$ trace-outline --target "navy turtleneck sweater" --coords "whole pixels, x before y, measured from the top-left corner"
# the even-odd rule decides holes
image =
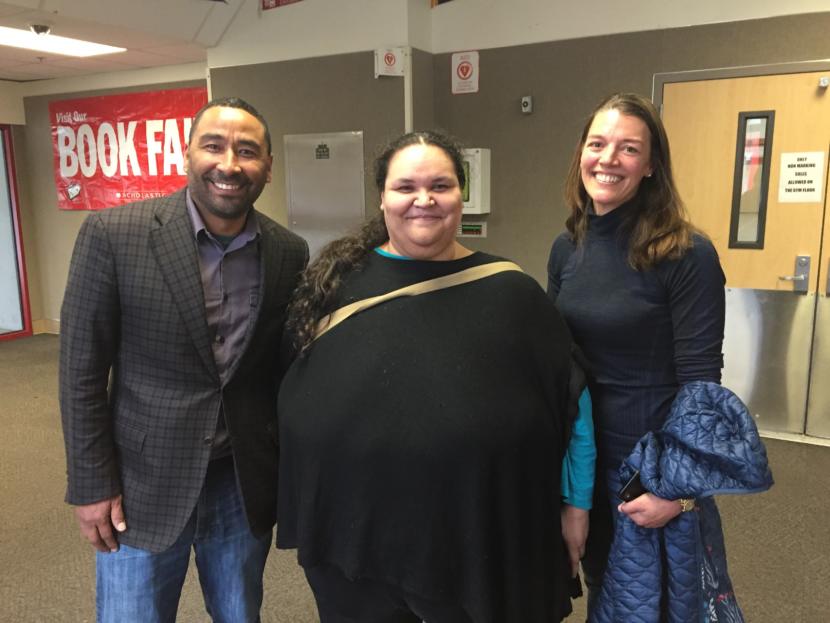
[[[678,260],[666,260],[649,270],[635,271],[628,263],[628,224],[637,207],[633,201],[602,216],[590,213],[587,236],[578,247],[567,233],[560,235],[552,246],[548,266],[548,295],[554,300],[591,365],[591,391],[598,450],[599,467],[616,469],[642,435],[661,427],[679,386],[693,380],[720,381],[725,308],[724,286],[725,280],[715,249],[707,239],[696,235],[693,247]]]

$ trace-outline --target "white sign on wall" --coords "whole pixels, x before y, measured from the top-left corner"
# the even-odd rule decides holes
[[[375,78],[382,76],[403,76],[405,72],[405,60],[406,48],[402,47],[397,47],[393,48],[383,48],[375,50]]]
[[[475,93],[479,92],[479,54],[476,50],[475,51],[461,52],[452,54],[451,70],[452,74],[452,94]]]
[[[821,202],[824,173],[824,152],[792,152],[781,154],[779,193],[778,201],[782,203],[802,203]]]

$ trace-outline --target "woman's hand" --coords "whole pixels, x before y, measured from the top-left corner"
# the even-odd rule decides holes
[[[572,577],[576,577],[578,572],[579,563],[585,552],[585,544],[587,539],[589,527],[589,512],[590,511],[566,504],[563,504],[561,515],[562,534],[567,548],[571,566],[571,573]]]
[[[646,528],[660,528],[681,513],[681,504],[676,500],[667,500],[650,493],[646,493],[630,501],[620,504],[617,509],[626,515],[637,525]]]

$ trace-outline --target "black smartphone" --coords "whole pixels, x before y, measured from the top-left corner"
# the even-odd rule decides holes
[[[618,493],[618,497],[625,502],[628,502],[638,497],[647,492],[647,491],[643,486],[640,480],[640,471],[635,471],[634,475],[625,483]]]

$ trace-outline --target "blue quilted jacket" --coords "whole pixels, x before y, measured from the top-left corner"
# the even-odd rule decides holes
[[[720,519],[712,496],[718,494],[741,494],[765,491],[773,484],[765,450],[751,415],[738,397],[726,388],[711,382],[696,381],[682,386],[661,431],[646,433],[619,470],[624,483],[639,469],[641,480],[646,489],[664,499],[697,498],[695,512],[682,513],[661,529],[640,528],[622,513],[617,515],[614,538],[601,594],[590,623],[661,623],[742,622],[743,617],[735,599],[727,572]]]

